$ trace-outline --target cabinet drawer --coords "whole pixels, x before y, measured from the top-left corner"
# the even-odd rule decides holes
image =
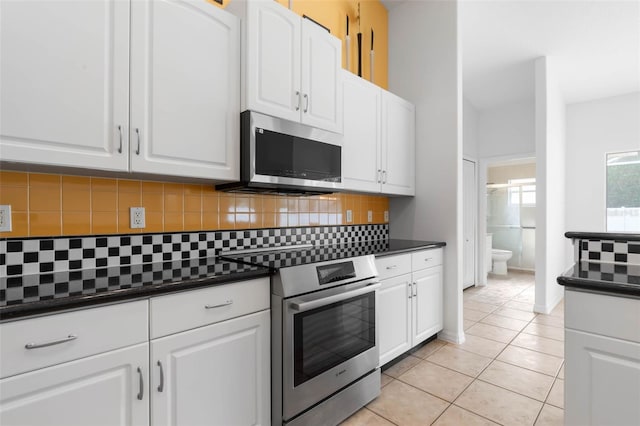
[[[0,368],[0,377],[6,377],[131,345],[148,341],[148,302],[144,300],[57,314],[0,324],[1,359]],[[27,350],[27,344],[33,348]]]
[[[402,254],[400,255],[388,256],[376,258],[375,262],[378,270],[379,279],[383,280],[387,278],[409,273],[411,272],[411,255],[407,254]]]
[[[152,298],[150,306],[151,335],[152,339],[210,324],[266,309],[270,307],[270,286],[269,279],[265,277],[253,280],[226,284],[200,290],[187,291],[180,293]]]
[[[412,267],[413,271],[419,270],[443,264],[442,263],[443,255],[443,251],[440,247],[436,249],[432,249],[415,252],[411,254],[411,259]]]

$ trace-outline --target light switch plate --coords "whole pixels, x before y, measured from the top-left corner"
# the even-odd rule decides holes
[[[373,220],[373,212],[370,210],[368,210],[367,215],[367,219],[370,224]]]
[[[389,222],[389,213],[388,211],[384,211],[384,220],[385,222]]]
[[[145,228],[145,207],[130,207],[130,228],[134,229]]]
[[[353,220],[352,214],[352,210],[347,210],[346,213],[346,221],[347,223],[351,223]]]
[[[9,232],[12,230],[11,215],[11,205],[0,205],[0,232]]]

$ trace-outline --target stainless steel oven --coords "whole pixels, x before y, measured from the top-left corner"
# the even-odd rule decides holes
[[[272,280],[272,340],[273,424],[323,424],[338,423],[377,396],[380,390],[379,355],[377,333],[377,290],[379,286],[373,255],[281,268]]]

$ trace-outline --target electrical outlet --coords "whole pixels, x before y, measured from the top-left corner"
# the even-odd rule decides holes
[[[384,220],[385,222],[389,222],[389,213],[388,211],[384,211]]]
[[[373,212],[370,210],[368,210],[367,215],[367,220],[370,224],[373,220]]]
[[[12,230],[11,215],[11,205],[0,205],[0,232],[9,232]]]
[[[134,229],[139,228],[145,228],[145,207],[130,207],[130,228]]]
[[[353,220],[353,215],[352,210],[347,210],[346,213],[346,219],[347,223],[351,223]]]

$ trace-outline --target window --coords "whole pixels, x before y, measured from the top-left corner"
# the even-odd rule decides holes
[[[607,154],[606,163],[606,228],[608,232],[640,232],[640,151],[623,152]]]
[[[521,204],[527,206],[535,206],[536,200],[536,191],[535,178],[526,178],[522,179],[508,179],[508,185],[516,185],[509,187],[509,203],[513,205]]]

